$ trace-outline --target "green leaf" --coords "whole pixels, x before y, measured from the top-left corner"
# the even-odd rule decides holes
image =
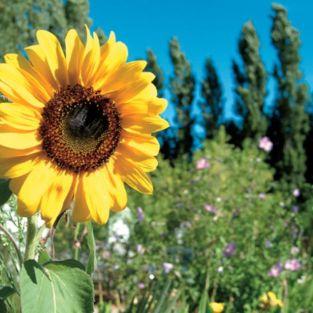
[[[39,252],[38,262],[41,266],[42,265],[50,261],[51,260],[49,255],[47,251],[44,248],[43,250]]]
[[[202,293],[200,300],[200,302],[198,312],[201,313],[212,312],[209,309],[208,305],[209,303],[208,298],[209,280],[209,274],[207,273],[205,284],[205,286]]]
[[[9,286],[1,286],[0,284],[0,300],[4,300],[8,297],[16,292],[16,291],[13,287]]]
[[[27,260],[24,264],[21,274],[20,284],[21,292],[21,304],[23,313],[86,313],[93,313],[93,284],[89,275],[85,272],[82,264],[75,260],[57,261],[48,262],[43,266],[33,260]]]
[[[87,242],[89,250],[89,254],[87,266],[86,270],[88,274],[92,274],[94,271],[97,265],[96,258],[96,248],[94,235],[93,231],[93,227],[91,222],[86,223],[86,224],[88,232],[87,235]]]
[[[7,308],[4,301],[2,300],[0,300],[0,312],[3,313],[8,313]]]
[[[0,205],[2,205],[6,203],[9,199],[12,193],[10,189],[9,188],[9,180],[1,179],[0,180]]]

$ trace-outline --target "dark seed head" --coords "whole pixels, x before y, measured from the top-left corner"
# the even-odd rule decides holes
[[[92,171],[106,162],[114,152],[119,142],[121,130],[120,121],[120,117],[113,101],[103,96],[98,92],[90,88],[85,88],[79,85],[62,88],[46,105],[42,114],[42,120],[39,132],[42,139],[42,146],[48,157],[60,167],[78,173],[84,171]]]

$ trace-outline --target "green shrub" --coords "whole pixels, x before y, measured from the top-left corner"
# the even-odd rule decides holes
[[[135,295],[145,292],[156,281],[160,282],[170,280],[177,289],[182,289],[189,305],[192,309],[198,305],[207,273],[209,277],[209,300],[225,303],[227,312],[255,312],[259,307],[259,298],[263,293],[272,290],[285,302],[289,284],[296,285],[298,278],[309,279],[303,275],[308,264],[307,257],[301,248],[300,229],[296,216],[292,209],[292,195],[285,196],[278,192],[273,180],[273,172],[265,162],[265,153],[257,148],[255,143],[246,142],[242,150],[236,149],[226,141],[225,132],[221,130],[216,140],[208,142],[204,149],[195,154],[195,161],[191,163],[183,159],[176,161],[173,168],[166,161],[160,160],[160,166],[153,178],[155,189],[154,195],[149,197],[131,193],[128,212],[124,213],[123,224],[120,215],[115,216],[110,220],[109,230],[115,224],[118,230],[129,227],[129,238],[112,242],[112,232],[108,231],[103,238],[102,249],[105,256],[104,274],[105,284],[111,290],[117,291],[122,301],[129,301]],[[284,271],[277,277],[268,276],[271,267],[280,262],[282,267],[287,259],[301,258],[301,269],[295,272]],[[196,161],[203,157],[209,164],[209,168],[197,170]],[[299,255],[293,256],[290,252],[293,246],[300,247]],[[142,208],[144,216],[137,218],[138,208]]]

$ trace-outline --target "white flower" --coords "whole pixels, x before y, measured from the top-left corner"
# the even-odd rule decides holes
[[[109,242],[113,240],[113,242],[119,241],[120,242],[127,242],[129,238],[130,234],[130,230],[128,225],[121,219],[118,219],[111,225],[110,232]]]
[[[175,266],[171,263],[165,262],[163,264],[163,269],[166,274],[167,274],[172,271],[172,270],[174,267]]]
[[[217,270],[218,273],[222,273],[224,270],[223,266],[219,266]]]

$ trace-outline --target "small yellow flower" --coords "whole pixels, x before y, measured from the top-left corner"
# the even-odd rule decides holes
[[[224,309],[224,303],[213,302],[212,301],[209,305],[212,312],[213,313],[222,313]]]
[[[151,73],[142,71],[146,65],[145,61],[127,62],[128,53],[126,45],[116,40],[113,32],[106,43],[100,46],[98,37],[86,28],[86,43],[82,42],[75,30],[70,30],[65,37],[65,52],[56,37],[52,33],[42,30],[37,31],[37,43],[26,48],[26,54],[8,54],[4,56],[5,62],[0,64],[0,91],[9,101],[0,105],[0,177],[10,179],[10,188],[18,196],[18,214],[27,217],[39,212],[48,226],[52,226],[60,214],[71,207],[74,221],[81,222],[92,220],[100,224],[107,222],[110,211],[120,211],[126,207],[127,199],[125,184],[142,193],[151,194],[154,189],[148,174],[157,167],[156,155],[159,151],[159,143],[152,133],[165,129],[169,124],[158,115],[166,108],[166,100],[157,97],[157,91],[152,82],[155,76]]]
[[[260,299],[261,304],[262,308],[268,309],[269,308],[283,307],[283,302],[279,299],[277,297],[275,293],[271,291],[269,291],[261,296]]]

